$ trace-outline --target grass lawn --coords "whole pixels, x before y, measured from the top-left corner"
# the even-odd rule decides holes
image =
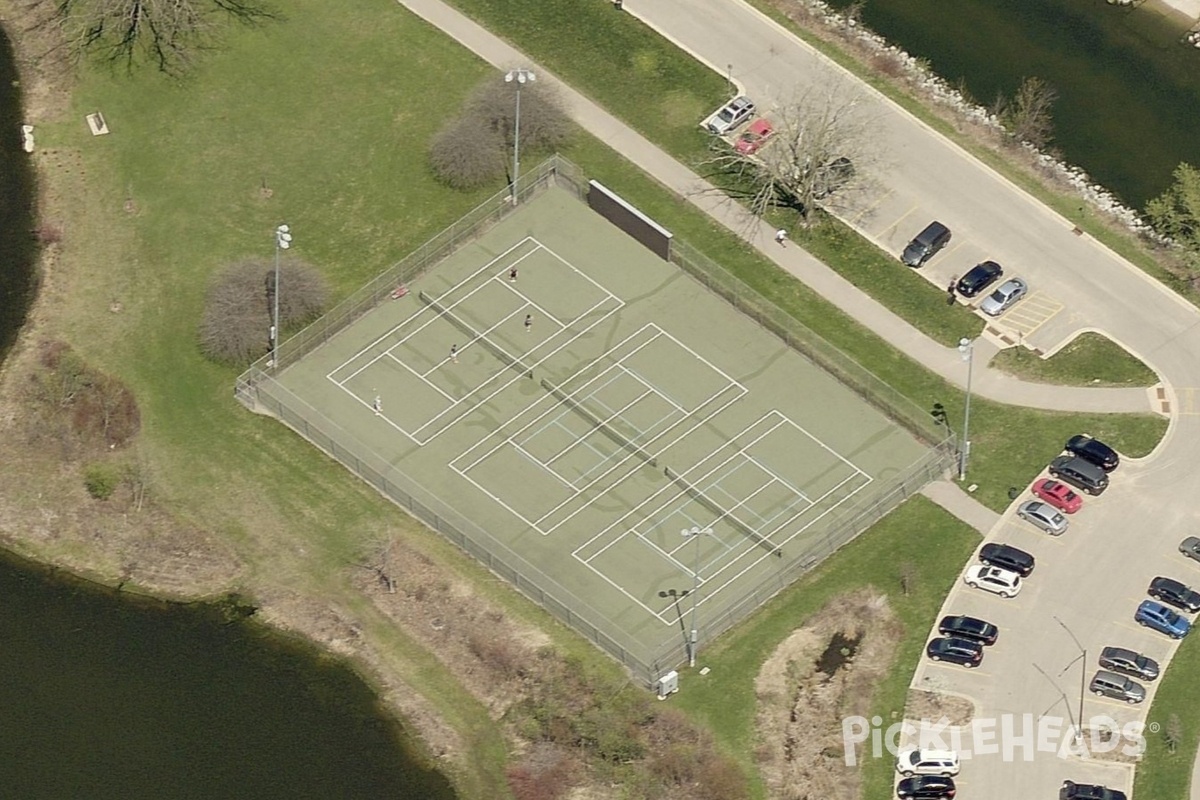
[[[1146,731],[1147,752],[1136,773],[1133,796],[1137,798],[1187,798],[1197,749],[1200,744],[1200,687],[1194,679],[1200,667],[1200,643],[1195,636],[1188,636],[1180,646],[1163,678],[1147,716],[1148,726],[1158,725],[1157,732]],[[1174,717],[1178,717],[1180,738],[1173,751],[1165,736]]]
[[[1052,384],[1076,386],[1148,387],[1158,383],[1158,376],[1146,365],[1115,342],[1098,333],[1083,333],[1048,359],[1043,359],[1022,347],[1009,348],[998,353],[989,366],[1028,381]]]
[[[764,661],[781,641],[831,598],[863,586],[872,586],[887,595],[906,632],[897,652],[894,671],[876,689],[872,711],[887,720],[902,713],[909,682],[937,610],[980,538],[977,533],[926,499],[917,495],[724,637],[711,648],[702,650],[699,663],[712,669],[708,675],[684,674],[680,692],[672,700],[706,722],[730,752],[736,753],[750,767],[756,746],[754,679]],[[864,798],[890,797],[894,762],[884,759],[866,762]],[[904,537],[922,553],[913,563],[915,572],[909,596],[902,595],[894,542]]]
[[[235,29],[185,82],[171,82],[149,72],[128,76],[84,69],[67,118],[38,124],[48,191],[60,197],[65,218],[62,260],[71,267],[55,277],[54,312],[46,333],[67,338],[91,363],[126,380],[139,399],[144,427],[138,445],[151,470],[154,496],[183,520],[223,536],[247,565],[250,592],[290,591],[356,609],[386,652],[385,660],[465,736],[476,760],[472,774],[455,776],[466,796],[504,796],[505,744],[487,709],[464,693],[450,674],[370,611],[346,584],[346,569],[378,537],[401,533],[474,577],[477,590],[495,595],[529,619],[547,618],[273,420],[247,414],[231,397],[235,372],[202,359],[195,340],[205,293],[214,275],[233,260],[272,257],[275,226],[284,220],[293,226],[294,246],[287,256],[317,264],[341,297],[353,290],[500,187],[465,195],[435,184],[425,167],[425,143],[489,68],[397,6],[361,0],[293,0],[286,18],[254,29]],[[923,407],[944,402],[953,421],[961,416],[961,392],[916,365],[590,137],[580,135],[565,154],[788,310]],[[1007,502],[1006,487],[1024,484],[1070,434],[1087,429],[1133,456],[1150,449],[1165,424],[1156,418],[1052,415],[976,402],[972,412],[973,470],[981,498],[994,508]],[[572,16],[540,36],[564,50],[546,63],[565,75],[612,75],[612,64],[582,49],[569,32],[598,8],[616,38],[589,35],[605,53],[628,55],[643,69],[636,87],[624,79],[596,98],[630,107],[651,102],[659,85],[703,86],[675,51],[599,1],[554,5]],[[675,153],[688,149],[695,122],[724,92],[718,84],[672,100],[660,92],[658,106],[677,101],[681,110],[647,122]],[[909,510],[888,519],[860,541],[889,542],[914,522]],[[79,120],[99,107],[114,133],[93,139]],[[850,548],[824,568],[831,574],[854,574],[861,550]],[[603,657],[555,624],[544,625],[563,647]],[[931,544],[938,560],[959,569],[968,551]],[[437,74],[438,92],[425,91],[412,76]],[[797,621],[790,609],[773,624],[773,632]],[[517,5],[495,2],[491,14],[509,10]],[[108,311],[114,299],[124,306],[120,316]]]
[[[984,326],[984,322],[961,303],[947,304],[944,290],[931,284],[914,270],[901,264],[899,259],[885,252],[838,220],[825,216],[820,223],[808,229],[796,228],[792,230],[792,239],[866,293],[928,336],[944,345],[957,345],[962,338],[977,338]]]

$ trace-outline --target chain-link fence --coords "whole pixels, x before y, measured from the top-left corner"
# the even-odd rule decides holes
[[[615,622],[486,531],[457,512],[407,474],[378,456],[374,449],[275,380],[276,371],[296,361],[391,296],[396,287],[415,278],[512,212],[514,205],[506,192],[484,203],[345,300],[305,330],[280,345],[277,365],[264,356],[239,377],[234,391],[238,400],[254,411],[276,417],[432,529],[449,539],[543,608],[609,653],[649,687],[664,673],[687,659],[686,645],[673,627],[664,629],[664,641],[656,651],[623,631]],[[880,490],[867,499],[852,498],[839,507],[819,543],[781,564],[767,580],[745,590],[740,598],[703,624],[704,642],[712,641],[952,466],[954,450],[936,425],[911,402],[703,255],[675,239],[670,260],[910,430],[916,436],[934,446],[915,463],[891,477],[876,482]],[[565,159],[554,157],[522,177],[519,200],[526,201],[554,184],[582,201],[588,188],[580,170]]]

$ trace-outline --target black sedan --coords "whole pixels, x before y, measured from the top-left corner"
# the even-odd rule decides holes
[[[957,282],[956,287],[958,293],[964,297],[973,298],[989,286],[1003,274],[1003,269],[999,264],[993,261],[984,261],[971,269]]]
[[[1081,434],[1073,437],[1066,442],[1064,449],[1069,453],[1092,463],[1100,467],[1106,472],[1110,472],[1116,469],[1120,462],[1118,454],[1110,447],[1104,443],[1085,434]]]
[[[948,800],[955,797],[956,791],[954,780],[948,777],[925,775],[927,776],[915,776],[901,780],[896,789],[897,797],[902,798],[911,798],[915,800]]]
[[[1106,669],[1147,680],[1155,680],[1160,674],[1159,664],[1146,656],[1126,648],[1114,647],[1105,647],[1101,652],[1099,659],[1100,666]]]
[[[1161,576],[1155,578],[1151,583],[1148,589],[1148,594],[1161,602],[1192,614],[1200,611],[1200,594],[1178,581]]]
[[[978,667],[983,658],[983,646],[979,642],[953,637],[942,637],[931,640],[927,646],[927,655],[934,661],[946,661],[958,664],[968,668]]]
[[[980,551],[979,558],[982,563],[989,566],[994,566],[1015,572],[1024,578],[1029,576],[1035,567],[1035,559],[1031,554],[1007,544],[990,543],[983,546]]]
[[[978,642],[986,646],[993,645],[998,639],[998,629],[996,625],[977,618],[964,615],[950,615],[942,618],[938,627],[939,633],[945,636],[967,639]]]
[[[1103,786],[1091,784],[1080,784],[1067,780],[1062,785],[1059,795],[1060,800],[1126,800],[1126,794],[1118,790],[1114,790]]]

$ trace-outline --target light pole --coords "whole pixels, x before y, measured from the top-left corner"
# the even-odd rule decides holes
[[[280,223],[275,230],[275,255],[273,305],[272,323],[270,333],[271,357],[270,366],[278,367],[277,349],[279,332],[279,299],[280,277],[280,251],[288,249],[291,244],[292,238],[289,225]]]
[[[662,598],[671,597],[677,614],[677,619],[686,647],[690,648],[688,644],[688,637],[679,603],[680,598],[686,597],[690,594],[690,590],[684,590],[680,591],[673,588],[658,592],[658,596]]]
[[[694,561],[691,615],[691,626],[689,650],[689,667],[695,667],[698,642],[697,601],[700,578],[699,572],[700,556],[700,549],[699,544],[701,536],[714,534],[712,528],[702,528],[698,526],[682,529],[682,535],[686,538],[692,538],[695,542],[695,552]]]
[[[510,70],[505,76],[506,83],[516,82],[516,105],[515,109],[513,171],[511,185],[511,193],[513,205],[517,205],[517,197],[519,162],[520,110],[520,89],[527,82],[531,83],[535,81],[536,77],[532,71],[524,68]]]
[[[968,365],[968,372],[966,389],[963,432],[959,456],[959,481],[965,480],[970,451],[969,428],[973,366],[973,351],[974,341],[965,337],[960,339],[958,349],[962,358]]]
[[[1064,668],[1064,672],[1072,666],[1076,660],[1080,662],[1081,681],[1080,686],[1077,739],[1081,742],[1083,738],[1083,709],[1086,683],[1087,663],[1087,650],[1082,645],[1072,631],[1055,615],[1054,620],[1067,632],[1076,645],[1081,654]]]

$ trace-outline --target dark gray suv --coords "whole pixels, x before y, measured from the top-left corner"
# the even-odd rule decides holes
[[[947,245],[951,238],[951,230],[939,222],[933,221],[907,245],[901,257],[902,262],[906,265],[912,267],[921,267],[934,255]]]
[[[1107,473],[1100,467],[1079,457],[1071,456],[1059,456],[1050,463],[1049,470],[1050,475],[1068,483],[1091,495],[1098,495],[1103,493],[1108,487],[1109,482]]]

